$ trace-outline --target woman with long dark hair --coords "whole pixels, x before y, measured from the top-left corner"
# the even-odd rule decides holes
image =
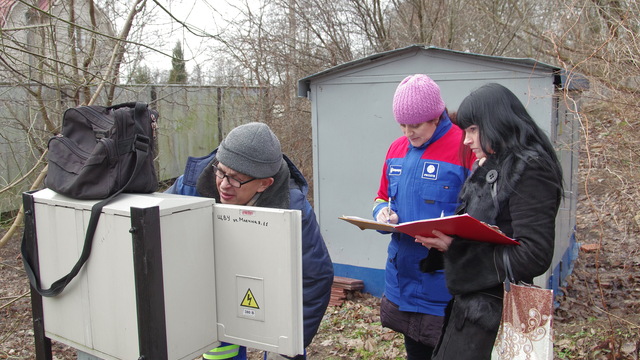
[[[448,307],[443,332],[432,359],[490,359],[501,317],[504,274],[503,252],[508,253],[515,280],[530,283],[549,268],[553,257],[556,216],[563,192],[561,167],[550,140],[536,124],[518,98],[506,87],[493,83],[480,87],[463,100],[457,112],[456,122],[465,132],[464,147],[474,153],[477,158],[472,175],[466,181],[460,193],[460,206],[456,213],[467,213],[479,220],[497,227],[508,236],[518,241],[521,245],[500,245],[453,237],[434,231],[434,237],[417,237],[416,241],[429,248],[444,252],[446,285],[453,297]],[[426,257],[421,264],[422,268],[429,267]]]

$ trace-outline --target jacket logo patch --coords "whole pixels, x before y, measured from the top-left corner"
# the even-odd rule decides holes
[[[423,179],[433,180],[437,180],[438,177],[439,163],[429,162],[425,162],[423,167],[422,176]]]
[[[388,175],[391,176],[400,176],[402,173],[402,166],[400,165],[390,165],[388,172]]]

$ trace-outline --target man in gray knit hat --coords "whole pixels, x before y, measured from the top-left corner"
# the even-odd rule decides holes
[[[216,154],[215,160],[210,167],[205,169],[202,176],[198,179],[197,189],[203,196],[214,197],[224,204],[245,205],[254,205],[267,189],[275,183],[275,176],[281,169],[287,172],[288,168],[282,154],[279,140],[266,124],[254,122],[234,128],[221,143]],[[272,201],[283,201],[287,196],[288,192],[280,193],[276,191],[276,198]]]
[[[329,302],[333,277],[333,266],[312,208],[307,199],[308,185],[302,174],[292,162],[282,153],[279,140],[267,125],[262,123],[253,122],[234,128],[212,153],[204,157],[189,157],[185,171],[167,191],[169,193],[215,198],[220,203],[227,204],[301,210],[302,214],[303,313],[304,323],[304,344],[305,348],[310,344],[317,331]],[[203,355],[203,359],[223,359],[246,360],[246,348],[233,344],[224,343],[219,347],[211,350]],[[279,355],[269,354],[268,359],[285,358]],[[307,359],[303,354],[293,358],[297,360]]]

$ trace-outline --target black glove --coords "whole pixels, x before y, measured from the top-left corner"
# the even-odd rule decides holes
[[[435,270],[440,270],[444,269],[444,262],[443,253],[435,249],[430,249],[427,257],[420,261],[420,270],[425,273],[431,273],[437,271]]]

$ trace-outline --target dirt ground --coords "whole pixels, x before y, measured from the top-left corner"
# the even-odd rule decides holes
[[[599,228],[594,230],[591,224],[598,223],[598,216],[588,209],[582,208],[577,233],[582,245],[600,245],[600,250],[581,251],[573,272],[558,299],[559,303],[555,315],[556,359],[640,359],[640,247],[638,243],[638,229],[627,229],[626,233],[613,229],[605,229],[606,236],[601,236]],[[339,307],[330,307],[320,330],[313,343],[308,349],[310,359],[401,359],[403,354],[402,341],[398,335],[379,326],[379,299],[368,295],[357,295]],[[0,250],[0,359],[34,359],[34,342],[28,281],[24,271],[19,250],[20,238],[16,237]],[[76,359],[75,350],[53,341],[53,359],[62,360]],[[261,355],[255,351],[250,353],[250,359],[262,359]]]

